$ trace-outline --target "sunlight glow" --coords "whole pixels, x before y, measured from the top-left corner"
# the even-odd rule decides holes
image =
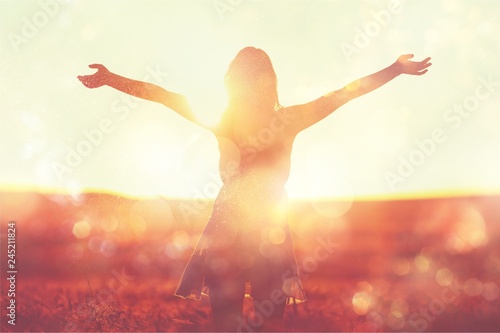
[[[150,1],[0,0],[0,188],[0,251],[12,247],[0,260],[20,275],[8,277],[13,297],[1,290],[2,303],[10,297],[9,320],[20,331],[102,332],[169,331],[421,332],[496,331],[500,326],[500,89],[500,0],[188,0]],[[277,93],[266,56],[232,62],[239,51],[251,45],[268,53],[277,77]],[[410,67],[419,68],[432,56],[430,71],[421,77]],[[412,53],[413,65],[397,57]],[[194,303],[176,296],[201,299]]]
[[[171,152],[160,151],[157,147],[150,145],[144,147],[144,148],[138,157],[141,169],[149,174],[159,177],[164,173],[168,173],[172,166],[178,158],[178,156],[176,156]]]
[[[374,150],[384,153],[393,153],[398,151],[404,144],[408,136],[408,117],[407,113],[412,112],[407,109],[399,110],[381,109],[379,110],[375,110],[369,114],[365,121],[364,132],[366,143]]]
[[[424,77],[400,76],[386,86],[348,103],[320,122],[301,133],[294,144],[293,171],[288,183],[290,197],[312,199],[347,199],[346,205],[328,211],[323,205],[317,210],[325,216],[340,216],[350,209],[348,199],[364,197],[441,196],[459,193],[500,193],[498,146],[500,134],[496,127],[499,118],[498,101],[495,31],[500,27],[486,6],[474,1],[438,1],[426,22],[415,20],[423,5],[414,4],[420,10],[404,10],[378,34],[362,42],[357,31],[363,16],[369,21],[387,4],[378,2],[296,1],[293,6],[281,6],[279,1],[251,2],[227,10],[227,19],[221,20],[210,1],[198,1],[196,5],[185,1],[154,2],[154,6],[139,6],[137,1],[123,2],[119,6],[92,1],[69,1],[49,23],[58,29],[35,29],[40,38],[28,39],[15,47],[8,37],[0,41],[4,65],[1,70],[6,89],[0,100],[3,117],[9,120],[2,129],[1,156],[9,156],[9,162],[0,166],[0,186],[5,190],[22,187],[36,191],[54,190],[72,194],[77,205],[82,192],[93,189],[138,196],[197,197],[218,167],[217,145],[210,141],[197,155],[184,158],[187,144],[200,133],[209,134],[160,104],[129,98],[119,91],[106,87],[88,90],[75,77],[92,73],[89,63],[101,62],[116,74],[153,83],[187,98],[197,118],[204,124],[215,125],[228,102],[223,78],[230,62],[241,48],[251,45],[261,48],[270,55],[278,78],[279,97],[284,106],[307,103],[344,86],[350,91],[359,90],[360,78],[392,64],[402,52],[415,52],[415,60],[429,55],[437,62]],[[426,137],[435,128],[441,128],[449,139],[438,146],[429,158],[393,190],[384,180],[384,172],[398,172],[399,157],[416,149],[415,141]],[[5,31],[19,33],[22,16],[17,2],[3,1],[0,21]],[[488,241],[481,233],[464,239],[458,231],[449,240],[449,250],[462,254],[469,247],[477,248]],[[454,111],[454,107],[473,97],[481,81],[490,82],[477,109],[465,116]],[[131,30],[129,20],[108,20],[111,13],[116,17],[134,17],[138,20]],[[315,25],[296,19],[306,12],[315,18]],[[341,46],[346,43],[356,45],[354,54],[346,55]],[[322,10],[324,5],[342,9],[342,17],[335,17],[335,11]],[[67,157],[84,146],[86,150],[73,159]],[[105,132],[99,125],[103,122],[110,124]],[[415,29],[413,22],[423,23],[421,29]],[[454,82],[455,86],[443,85],[444,80]],[[455,147],[467,147],[468,154]],[[212,199],[218,193],[203,194]],[[454,161],[453,171],[447,164]],[[86,133],[94,133],[91,141]],[[27,7],[38,8],[35,2]]]
[[[333,140],[325,140],[319,142],[310,148],[306,164],[308,172],[307,174],[308,180],[307,197],[313,199],[329,197],[338,197],[340,200],[334,204],[324,204],[319,200],[313,200],[313,206],[319,214],[330,217],[338,217],[343,215],[351,208],[353,201],[353,189],[351,184],[348,179],[350,162],[348,156],[344,147]]]
[[[346,84],[346,89],[351,92],[358,90],[358,89],[360,85],[360,81],[358,80],[352,82],[347,85]]]
[[[3,216],[16,216],[16,219],[23,220],[27,220],[31,218],[41,206],[41,202],[40,198],[36,195],[15,194],[7,196],[2,196],[1,204],[1,208]]]

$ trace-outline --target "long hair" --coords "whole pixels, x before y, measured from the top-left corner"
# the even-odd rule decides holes
[[[241,108],[252,108],[276,110],[280,107],[277,90],[277,78],[269,56],[263,50],[253,47],[246,47],[239,51],[229,66],[225,76],[225,84],[229,99],[228,110],[235,111]]]

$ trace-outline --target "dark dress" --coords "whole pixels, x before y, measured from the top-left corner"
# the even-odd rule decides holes
[[[269,296],[269,288],[280,288],[287,297],[287,301],[305,301],[305,296],[300,279],[287,218],[288,199],[284,187],[290,171],[290,160],[293,138],[287,136],[284,131],[265,127],[251,136],[240,139],[230,130],[220,130],[215,132],[220,150],[220,172],[223,184],[208,222],[179,282],[175,295],[185,298],[199,299],[202,293],[209,294],[207,279],[219,279],[222,283],[226,280],[242,279],[251,286],[250,294],[255,299],[264,299]]]

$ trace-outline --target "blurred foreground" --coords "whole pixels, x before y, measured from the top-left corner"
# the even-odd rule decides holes
[[[291,202],[290,223],[295,242],[296,254],[308,298],[307,304],[290,305],[286,312],[285,324],[288,331],[499,331],[500,325],[500,196],[417,200],[366,202]],[[173,296],[178,279],[210,213],[212,202],[171,200],[167,199],[135,200],[108,194],[87,194],[78,196],[25,193],[3,193],[0,197],[1,207],[2,273],[2,331],[211,331],[209,299],[205,297],[199,302],[180,299]],[[7,224],[11,219],[17,222],[17,244],[16,326],[9,325],[6,320],[7,282],[5,277],[7,256],[5,243]],[[257,318],[259,311],[248,298],[245,304],[246,316]]]

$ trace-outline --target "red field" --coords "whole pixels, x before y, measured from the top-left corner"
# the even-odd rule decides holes
[[[500,331],[500,197],[463,197],[459,198],[401,201],[355,202],[345,215],[336,218],[321,214],[340,203],[322,203],[292,202],[290,222],[295,243],[297,259],[308,298],[305,304],[290,305],[286,310],[285,323],[288,331],[327,331],[331,332],[368,331]],[[179,299],[172,295],[179,277],[210,212],[211,203],[161,199],[149,200],[135,200],[104,194],[88,194],[78,197],[21,193],[3,193],[0,198],[2,299],[1,331],[211,331],[210,309],[207,297],[198,302]],[[16,270],[15,298],[7,295],[10,286],[7,279],[7,223],[12,220],[16,221]],[[7,306],[12,298],[16,300],[15,326],[8,323]],[[248,316],[256,314],[249,298],[244,305]]]

